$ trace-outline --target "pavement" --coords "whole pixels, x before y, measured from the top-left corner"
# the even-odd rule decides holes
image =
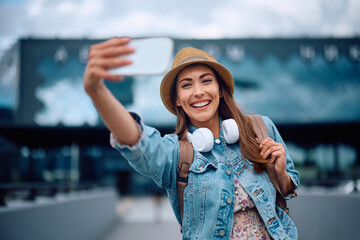
[[[360,218],[360,197],[359,193],[360,185],[360,179],[355,183],[351,180],[332,188],[315,186],[309,187],[305,186],[298,188],[299,197],[288,202],[290,209],[290,215],[293,219],[299,231],[299,239],[304,239],[308,240],[317,239],[355,239],[359,235],[357,226]],[[181,238],[180,228],[176,220],[169,202],[168,198],[165,196],[160,198],[148,197],[121,197],[116,206],[117,220],[111,228],[101,240],[176,240]],[[341,219],[341,224],[333,219]],[[312,216],[310,222],[308,216]]]
[[[139,240],[143,239],[150,240],[172,240],[181,239],[180,227],[175,218],[171,206],[167,197],[162,197],[158,198],[152,197],[123,197],[119,199],[116,208],[117,220],[105,235],[102,240]]]

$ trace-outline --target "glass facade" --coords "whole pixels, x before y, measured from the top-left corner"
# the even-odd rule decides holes
[[[279,128],[281,134],[286,137],[293,128],[295,133],[287,143],[295,163],[301,172],[304,183],[315,184],[317,180],[328,180],[334,175],[337,182],[344,178],[353,179],[359,178],[359,144],[346,135],[350,131],[346,126],[360,126],[360,38],[328,39],[307,39],[222,39],[216,40],[174,39],[175,46],[174,53],[186,46],[193,46],[209,52],[232,73],[235,81],[234,97],[245,112],[256,113],[269,116]],[[118,184],[119,189],[126,193],[147,192],[155,187],[141,176],[136,174],[118,154],[108,146],[107,132],[99,116],[90,99],[83,90],[82,78],[88,55],[89,46],[102,40],[56,39],[21,39],[3,58],[0,65],[0,125],[2,133],[0,139],[5,147],[0,150],[1,164],[0,178],[3,182],[24,181],[43,181],[47,182],[71,180],[92,180],[105,179],[116,183],[118,178],[127,179],[125,185]],[[106,82],[114,94],[128,109],[139,113],[147,124],[157,127],[164,133],[172,132],[176,118],[166,110],[161,101],[159,91],[162,76],[141,77],[126,78],[122,83]],[[300,127],[311,133],[308,139],[301,137]],[[335,136],[333,127],[346,134]],[[66,138],[66,141],[55,141]],[[18,142],[12,139],[23,139]]]

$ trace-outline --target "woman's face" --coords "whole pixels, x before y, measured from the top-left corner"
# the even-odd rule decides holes
[[[206,127],[210,128],[214,124],[218,124],[219,119],[218,110],[220,99],[220,94],[219,85],[212,69],[205,65],[198,64],[194,65],[190,65],[179,72],[177,80],[177,97],[176,102],[177,106],[181,106],[189,118],[192,124],[197,127]]]

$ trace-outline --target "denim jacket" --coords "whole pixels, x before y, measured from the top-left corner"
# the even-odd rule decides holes
[[[242,157],[238,143],[226,144],[220,129],[220,142],[216,141],[212,150],[206,153],[200,153],[194,149],[194,159],[189,171],[188,184],[184,193],[184,215],[182,223],[183,239],[230,239],[233,225],[235,195],[234,178],[237,178],[242,186],[252,199],[269,233],[273,239],[297,239],[297,230],[293,222],[287,214],[276,205],[276,190],[265,170],[259,174],[254,171],[252,162]],[[122,155],[136,171],[152,179],[157,185],[166,189],[172,208],[179,223],[181,223],[177,191],[177,179],[178,169],[177,165],[180,151],[177,135],[171,134],[161,137],[160,132],[151,127],[144,125],[138,115],[132,114],[138,125],[141,135],[140,140],[133,146],[121,145],[111,136],[111,145],[120,151]],[[263,117],[266,126],[270,137],[275,141],[283,144],[286,151],[287,164],[286,169],[295,187],[300,186],[299,174],[295,169],[286,147],[280,135],[272,121],[267,117]],[[290,194],[286,197],[291,198],[295,194]],[[190,132],[196,129],[191,126]]]

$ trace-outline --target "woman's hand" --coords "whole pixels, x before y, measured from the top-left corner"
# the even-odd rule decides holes
[[[104,83],[104,78],[115,81],[121,81],[124,77],[111,75],[108,71],[109,68],[119,67],[131,64],[131,60],[122,57],[120,57],[134,52],[134,48],[127,45],[130,41],[130,38],[114,38],[91,46],[87,66],[84,75],[84,89],[91,98],[105,124],[108,128],[118,140],[121,143],[128,145],[134,145],[140,137],[140,133],[138,129],[135,121],[126,109],[114,96]]]
[[[261,148],[260,155],[265,159],[269,159],[269,163],[272,164],[274,163],[275,165],[276,172],[279,173],[285,172],[286,168],[286,152],[284,146],[280,143],[275,142],[274,140],[269,137],[266,137],[260,144],[260,150]]]
[[[260,150],[261,148],[260,155],[265,159],[269,159],[269,163],[272,164],[274,163],[277,176],[280,188],[281,191],[283,195],[286,195],[295,188],[292,181],[289,175],[287,174],[286,169],[286,152],[284,146],[280,143],[275,142],[274,140],[269,137],[266,137],[260,144]]]
[[[86,92],[89,93],[95,90],[99,87],[103,85],[103,81],[105,78],[110,80],[117,81],[121,81],[124,77],[112,75],[108,72],[109,68],[119,67],[128,65],[132,63],[131,59],[119,58],[124,55],[134,53],[134,48],[127,45],[130,41],[130,38],[124,37],[122,38],[114,38],[91,46],[90,49],[88,61],[85,71],[84,76],[84,87]]]

